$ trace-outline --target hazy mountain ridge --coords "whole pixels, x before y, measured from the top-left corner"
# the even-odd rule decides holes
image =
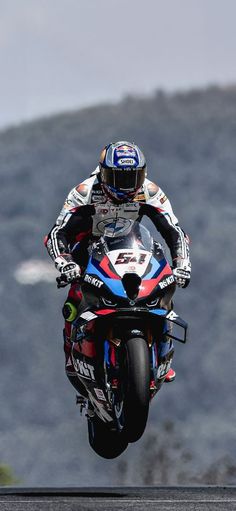
[[[150,428],[158,429],[163,421],[172,418],[181,434],[183,447],[191,450],[194,462],[199,471],[206,472],[210,464],[226,455],[233,459],[236,453],[232,449],[235,433],[235,357],[234,353],[235,311],[235,271],[233,261],[236,245],[234,236],[236,215],[235,203],[235,182],[236,88],[220,89],[214,88],[170,95],[159,92],[147,99],[128,97],[118,105],[103,105],[26,124],[0,133],[1,217],[3,268],[0,289],[2,298],[1,317],[1,352],[2,368],[1,389],[0,458],[14,466],[26,484],[61,484],[86,483],[87,474],[98,466],[110,471],[111,465],[96,458],[86,447],[84,421],[79,421],[73,402],[73,391],[64,377],[60,311],[65,292],[57,290],[53,284],[43,283],[32,286],[23,286],[16,282],[13,275],[19,263],[34,258],[48,260],[41,240],[53,224],[68,191],[95,168],[101,148],[111,140],[132,139],[142,147],[148,160],[149,178],[154,180],[167,192],[182,227],[189,232],[192,242],[193,280],[188,290],[179,290],[176,295],[176,310],[189,322],[192,342],[185,346],[176,346],[175,366],[179,376],[173,386],[166,386],[152,405]],[[128,464],[127,481],[140,482],[140,473],[132,475],[129,461],[138,460],[148,438],[144,438],[137,446],[131,446],[118,462],[112,462],[113,474],[92,475],[94,484],[114,483],[119,474],[120,460]],[[64,452],[60,452],[60,444],[65,445]],[[228,474],[224,482],[231,482]],[[173,472],[168,483],[174,480]]]

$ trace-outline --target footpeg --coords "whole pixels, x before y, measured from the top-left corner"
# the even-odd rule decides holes
[[[83,411],[86,406],[86,400],[83,396],[77,395],[76,396],[76,405],[80,405],[80,415],[82,415]]]

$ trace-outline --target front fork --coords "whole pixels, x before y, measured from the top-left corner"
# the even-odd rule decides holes
[[[147,340],[149,348],[150,360],[150,398],[154,397],[154,396],[161,387],[171,366],[174,352],[173,341],[168,338],[169,324],[165,322],[161,339],[154,339],[151,331],[147,331]],[[104,343],[104,365],[105,381],[107,389],[111,391],[111,393],[119,389],[120,380],[119,351],[121,348],[121,342],[114,342],[114,340],[106,340]],[[139,333],[143,336],[141,332]]]
[[[173,341],[170,339],[168,337],[169,326],[167,322],[165,322],[163,330],[163,334],[160,340],[153,340],[150,348],[151,350],[151,368],[152,378],[150,386],[151,399],[161,387],[162,383],[163,383],[168,372],[171,367],[174,351]]]

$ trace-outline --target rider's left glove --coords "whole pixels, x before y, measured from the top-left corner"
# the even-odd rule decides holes
[[[69,283],[78,278],[81,276],[81,270],[79,265],[72,261],[67,261],[62,258],[64,257],[59,257],[55,259],[55,265],[56,267],[60,272],[66,282]]]
[[[174,267],[172,271],[177,285],[180,287],[185,288],[189,285],[191,276],[191,264],[189,260],[181,258],[178,258],[173,261],[173,265]]]

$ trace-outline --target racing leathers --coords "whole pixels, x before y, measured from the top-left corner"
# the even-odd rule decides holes
[[[57,220],[47,237],[45,243],[49,254],[56,266],[68,283],[80,275],[80,268],[86,268],[88,254],[87,249],[89,243],[101,237],[104,232],[105,227],[112,223],[116,222],[122,235],[129,231],[130,225],[136,220],[140,221],[143,216],[148,216],[162,236],[169,247],[173,263],[173,272],[177,285],[185,288],[190,280],[191,265],[189,258],[189,245],[188,238],[178,224],[178,220],[174,214],[170,203],[164,192],[154,183],[146,179],[132,202],[116,203],[109,198],[103,190],[100,180],[99,167],[90,175],[90,177],[71,190],[65,202]],[[65,332],[66,373],[73,385],[73,369],[70,356],[70,323],[66,320]],[[80,301],[81,293],[78,285],[73,284],[69,293],[69,298],[74,304]]]

